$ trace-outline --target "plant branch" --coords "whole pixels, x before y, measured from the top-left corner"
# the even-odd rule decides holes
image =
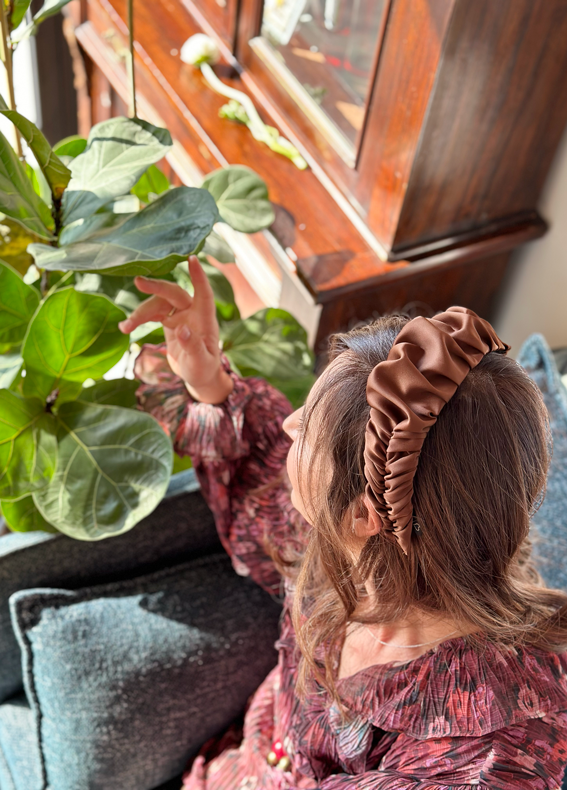
[[[10,35],[9,23],[4,0],[0,0],[0,18],[2,41],[2,48],[3,60],[7,76],[9,105],[11,110],[16,110],[15,94],[13,76],[13,61],[12,59],[13,53]],[[23,153],[19,131],[15,127],[16,151],[19,158],[23,160]]]
[[[134,25],[133,0],[128,0],[128,18],[129,40],[129,51],[128,72],[130,87],[130,100],[129,115],[133,118],[137,118],[136,98],[134,59]]]
[[[61,287],[71,278],[74,273],[75,272],[71,271],[65,274],[52,286],[44,293],[42,291],[42,299],[45,300]],[[46,274],[45,270],[42,274]],[[46,278],[46,282],[48,285],[48,281]]]
[[[228,98],[234,99],[244,106],[249,119],[251,131],[262,136],[264,125],[252,101],[248,95],[227,85],[218,78],[211,66],[207,63],[200,64],[201,72],[211,87],[218,93]]]
[[[309,166],[297,149],[287,140],[281,136],[273,127],[268,127],[261,119],[250,97],[244,93],[227,85],[219,79],[208,63],[200,63],[199,66],[204,77],[212,89],[218,93],[241,104],[244,108],[247,118],[245,122],[255,139],[266,144],[273,150],[287,157],[300,169],[305,169]]]

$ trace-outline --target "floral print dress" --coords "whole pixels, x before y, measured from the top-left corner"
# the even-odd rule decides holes
[[[292,589],[286,589],[277,665],[256,692],[246,713],[242,743],[206,762],[200,755],[184,780],[184,790],[464,790],[471,787],[495,790],[560,790],[567,762],[567,658],[528,647],[504,652],[488,642],[476,647],[457,637],[405,664],[387,664],[370,667],[338,681],[339,694],[350,714],[346,722],[321,688],[302,701],[296,697],[297,653],[290,611]],[[309,527],[291,504],[284,463],[290,443],[280,426],[291,409],[286,399],[262,379],[242,379],[233,374],[234,390],[221,406],[193,402],[181,380],[169,369],[164,346],[145,346],[137,361],[136,373],[142,384],[138,392],[141,407],[154,415],[174,440],[176,452],[192,457],[204,494],[214,514],[219,535],[239,574],[249,575],[270,593],[281,593],[283,583],[265,549],[265,536],[281,550],[301,551]],[[267,757],[278,740],[289,759],[288,770],[268,764]]]

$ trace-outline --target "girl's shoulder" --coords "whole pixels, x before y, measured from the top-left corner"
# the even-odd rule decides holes
[[[339,691],[349,709],[382,730],[404,732],[419,739],[453,736],[478,737],[533,719],[567,710],[567,654],[555,654],[531,647],[503,648],[479,637],[472,642],[464,637],[448,640],[433,650],[402,666],[389,664],[370,667],[339,683]]]

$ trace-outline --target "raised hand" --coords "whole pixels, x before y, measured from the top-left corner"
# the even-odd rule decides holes
[[[189,270],[195,293],[192,297],[176,283],[142,277],[135,277],[135,285],[141,292],[153,295],[141,304],[119,327],[126,334],[131,333],[138,326],[149,321],[161,322],[164,328],[169,363],[173,371],[184,380],[192,397],[203,402],[218,403],[224,401],[233,388],[229,374],[222,370],[220,361],[219,332],[214,297],[210,284],[197,258],[193,255],[189,259]]]

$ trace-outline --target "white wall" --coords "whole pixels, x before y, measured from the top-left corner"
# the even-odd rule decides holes
[[[506,287],[506,292],[494,326],[501,338],[512,345],[512,354],[516,356],[523,341],[533,332],[543,333],[552,348],[567,346],[567,131],[561,143],[550,171],[539,205],[540,212],[550,225],[548,233],[540,240],[527,244],[516,253],[516,267]]]
[[[15,97],[17,110],[41,129],[42,126],[41,110],[37,69],[36,42],[35,37],[29,37],[17,47],[14,57],[13,65]],[[3,116],[0,116],[0,130],[10,141],[15,146],[15,132],[13,124]],[[4,66],[0,63],[0,93],[8,103],[8,85]],[[33,166],[34,160],[25,149],[26,157]]]

